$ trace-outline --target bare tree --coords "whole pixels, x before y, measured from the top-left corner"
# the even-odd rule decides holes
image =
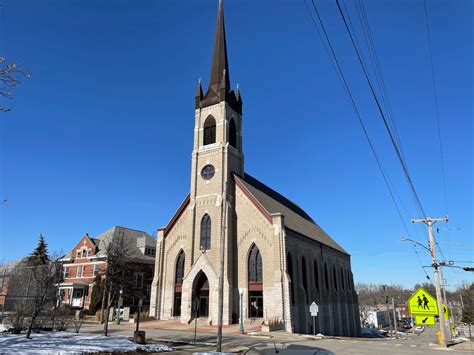
[[[32,297],[29,299],[30,317],[27,333],[27,338],[30,338],[31,332],[34,326],[36,320],[41,313],[45,311],[51,310],[55,307],[56,293],[56,286],[60,281],[58,278],[58,269],[62,267],[58,258],[53,259],[44,264],[35,265],[32,269],[33,282],[33,286],[31,289],[32,293]]]
[[[23,78],[27,77],[31,77],[31,73],[29,71],[25,70],[18,66],[14,63],[9,63],[5,57],[0,56],[0,96],[6,99],[11,99],[13,96],[13,89],[20,84]],[[11,109],[7,107],[0,104],[0,111],[5,112],[9,112]]]
[[[120,290],[124,288],[127,279],[126,274],[127,266],[127,262],[130,257],[130,244],[123,234],[109,236],[105,241],[106,245],[105,247],[107,258],[107,264],[104,275],[103,290],[103,297],[101,317],[104,324],[103,333],[106,337],[108,333],[108,322],[110,314],[110,310],[114,301],[120,295]]]

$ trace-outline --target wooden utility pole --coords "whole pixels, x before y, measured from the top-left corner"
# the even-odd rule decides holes
[[[411,223],[424,223],[428,226],[429,242],[429,248],[432,258],[432,266],[434,270],[434,276],[436,292],[436,297],[438,305],[439,319],[440,326],[441,342],[442,346],[446,347],[447,345],[445,323],[442,304],[443,304],[441,291],[439,279],[439,266],[436,257],[436,250],[433,233],[433,225],[438,221],[448,221],[448,216],[441,218],[435,218],[427,217],[423,219],[412,219]]]

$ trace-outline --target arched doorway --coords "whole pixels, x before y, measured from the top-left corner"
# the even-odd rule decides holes
[[[197,314],[197,317],[208,317],[209,313],[209,282],[207,277],[204,272],[201,271],[196,278],[195,286],[193,290],[193,316]]]

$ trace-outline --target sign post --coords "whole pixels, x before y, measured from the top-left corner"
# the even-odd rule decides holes
[[[317,315],[319,309],[317,303],[313,301],[309,308],[313,321],[313,336],[315,336],[315,319]]]

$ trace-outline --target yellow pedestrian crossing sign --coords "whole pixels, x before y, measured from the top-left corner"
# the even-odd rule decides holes
[[[448,320],[450,313],[449,307],[448,307],[444,304],[442,305],[443,311],[443,316],[445,320]]]
[[[439,314],[438,309],[437,300],[424,289],[421,286],[417,291],[413,293],[411,297],[408,299],[408,303],[409,309],[411,314],[416,315],[423,315],[425,316],[430,315],[435,316]]]
[[[415,317],[415,321],[417,325],[434,325],[435,323],[435,318],[434,316],[426,315],[418,315],[416,316]]]

